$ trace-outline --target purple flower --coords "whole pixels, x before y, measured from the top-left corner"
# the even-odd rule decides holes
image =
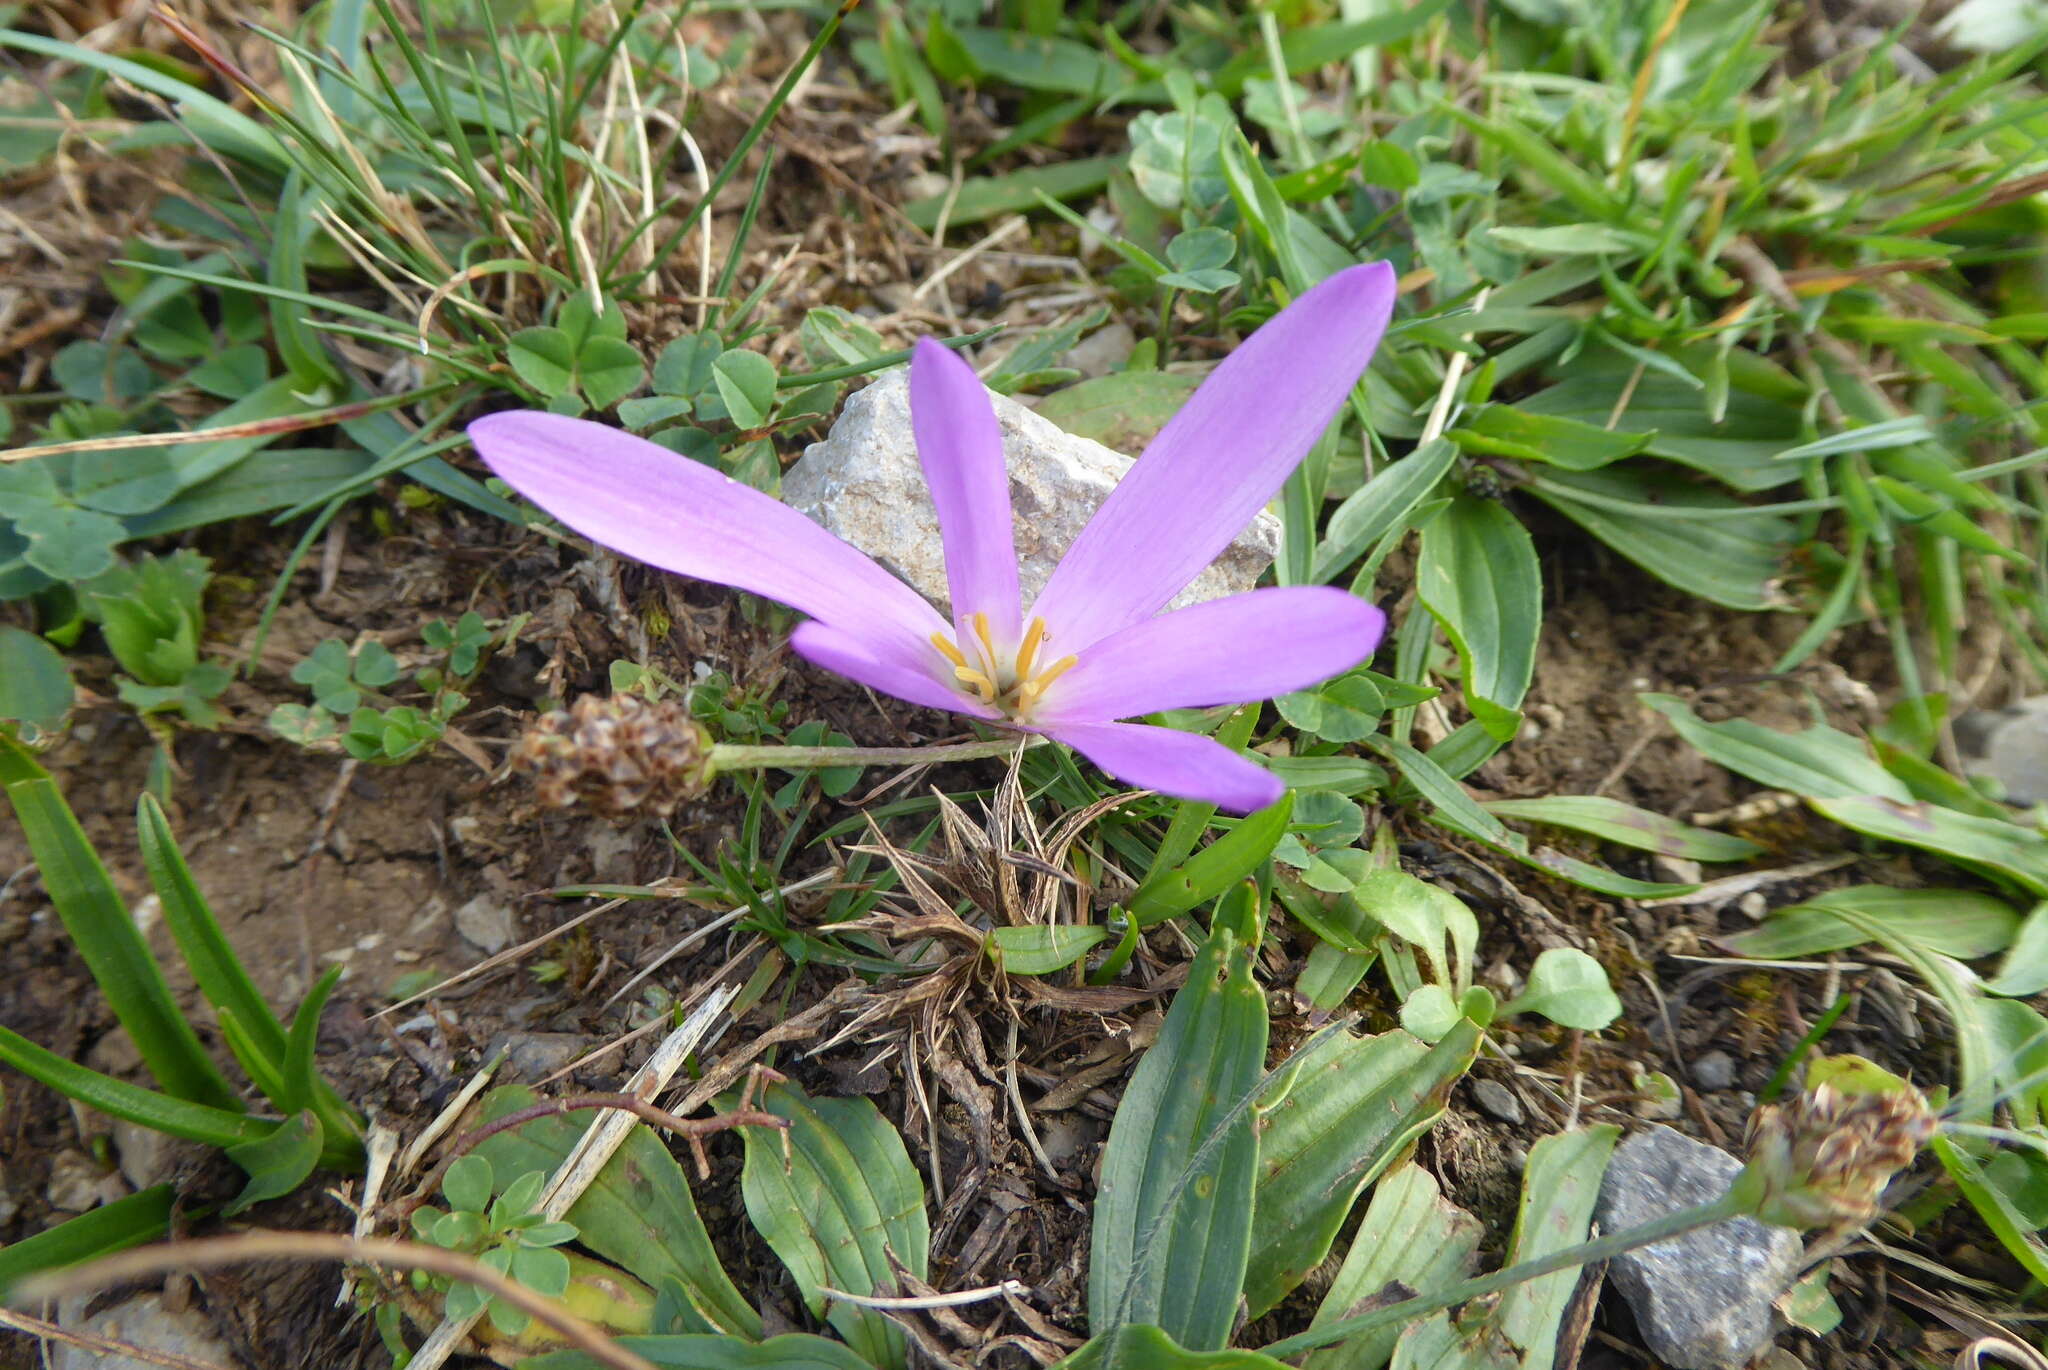
[[[492,471],[571,529],[625,556],[681,574],[744,589],[806,613],[790,644],[805,659],[891,696],[1061,741],[1122,782],[1244,813],[1278,800],[1285,786],[1271,773],[1205,735],[1115,721],[1161,710],[1252,702],[1311,686],[1370,657],[1385,630],[1384,614],[1350,593],[1330,587],[1267,588],[1160,613],[1272,497],[1338,413],[1387,326],[1396,290],[1391,268],[1380,262],[1342,271],[1301,296],[1222,362],[1148,447],[1075,540],[1028,613],[1021,603],[1006,471],[997,421],[985,390],[963,360],[929,339],[916,346],[910,379],[914,434],[942,532],[954,622],[882,567],[778,500],[657,445],[595,423],[532,411],[481,418],[467,430]]]

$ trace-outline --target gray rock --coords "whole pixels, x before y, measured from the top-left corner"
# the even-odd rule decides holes
[[[114,1119],[110,1129],[120,1171],[130,1185],[138,1191],[172,1179],[176,1172],[183,1143],[168,1134],[122,1119]]]
[[[119,1173],[106,1171],[82,1151],[66,1150],[52,1157],[44,1196],[52,1208],[67,1213],[82,1213],[124,1196],[130,1191]]]
[[[78,1317],[85,1305],[84,1298],[65,1299],[57,1321],[69,1331],[100,1337],[226,1370],[241,1364],[215,1334],[208,1319],[196,1307],[175,1311],[166,1308],[159,1294],[142,1295],[83,1319]],[[155,1370],[155,1364],[130,1356],[59,1343],[51,1343],[49,1363],[53,1370]]]
[[[1726,1089],[1733,1084],[1735,1076],[1735,1062],[1728,1053],[1716,1050],[1705,1053],[1692,1063],[1691,1070],[1694,1081],[1701,1090],[1715,1091]]]
[[[576,1033],[515,1031],[501,1034],[492,1041],[486,1050],[486,1060],[504,1052],[506,1057],[500,1078],[537,1082],[552,1075],[578,1058],[594,1044],[592,1038]]]
[[[2048,695],[2031,697],[2006,710],[1973,712],[1958,719],[1954,728],[1959,743],[1968,754],[1965,767],[1971,774],[1997,780],[2004,789],[2008,802],[2022,806],[2048,802]]]
[[[812,445],[784,477],[781,494],[788,503],[894,572],[945,612],[951,611],[939,528],[915,448],[909,409],[907,369],[889,371],[852,396],[824,442]],[[1027,606],[1042,588],[1063,553],[1132,461],[1097,442],[1073,436],[1008,397],[992,395],[1002,433],[1010,477],[1022,595]],[[1250,589],[1277,553],[1280,521],[1264,511],[1172,604],[1178,607]]]
[[[1520,1102],[1513,1092],[1499,1082],[1489,1079],[1477,1079],[1471,1083],[1471,1094],[1476,1104],[1484,1111],[1498,1120],[1513,1125],[1523,1123],[1524,1115]]]
[[[1744,1217],[1717,1224],[1614,1258],[1607,1275],[1628,1301],[1648,1350],[1674,1370],[1743,1370],[1772,1344],[1774,1300],[1791,1284],[1803,1256],[1798,1234]],[[1602,1233],[1619,1233],[1722,1195],[1743,1166],[1735,1157],[1664,1127],[1651,1127],[1628,1138],[1617,1149],[1604,1180],[1596,1212]]]
[[[457,909],[454,914],[455,927],[462,937],[485,952],[493,954],[504,949],[512,940],[514,928],[514,911],[510,904],[490,894],[483,894],[475,897]]]

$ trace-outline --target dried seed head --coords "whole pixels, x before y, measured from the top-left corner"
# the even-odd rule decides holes
[[[532,773],[539,802],[550,807],[565,807],[579,802],[602,816],[617,819],[638,815],[664,816],[684,801],[704,793],[713,777],[709,738],[680,700],[652,702],[632,693],[608,697],[584,695],[569,710],[546,713],[521,738],[510,755],[513,767]]]
[[[1849,1094],[1824,1084],[1786,1104],[1763,1107],[1754,1115],[1749,1130],[1750,1161],[1743,1176],[1761,1195],[1756,1217],[1776,1225],[1807,1229],[1848,1229],[1869,1222],[1879,1211],[1881,1194],[1895,1173],[1909,1165],[1935,1129],[1935,1119],[1921,1095],[1912,1088]]]

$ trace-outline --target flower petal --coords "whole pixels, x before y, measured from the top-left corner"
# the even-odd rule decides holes
[[[1075,540],[1031,610],[1048,623],[1052,650],[1068,654],[1157,613],[1219,554],[1269,500],[1330,424],[1365,368],[1389,321],[1396,292],[1395,274],[1385,262],[1343,270],[1308,291],[1259,329],[1219,365],[1144,452]]]
[[[1015,645],[1019,635],[1020,596],[1009,487],[1000,429],[987,392],[971,368],[955,352],[928,338],[917,342],[911,366],[910,394],[913,429],[920,460],[940,524],[954,620],[962,642],[973,639],[971,619],[976,612],[986,613],[993,638],[1000,644]]]
[[[1213,803],[1230,812],[1247,813],[1278,801],[1286,790],[1282,780],[1212,738],[1157,726],[1117,723],[1067,723],[1041,729],[1046,735],[1079,751],[1116,780],[1179,798]]]
[[[638,437],[592,422],[537,412],[508,412],[481,418],[467,430],[485,463],[517,491],[575,531],[623,555],[672,572],[735,587],[779,601],[860,638],[874,652],[910,667],[931,656],[930,635],[946,628],[937,611],[911,588],[792,508],[709,467]]]
[[[1032,717],[1048,726],[1064,718],[1088,721],[1126,718],[1171,708],[1188,708],[1262,700],[1316,684],[1371,657],[1385,631],[1385,614],[1359,597],[1332,587],[1267,588],[1199,604],[1152,618],[1100,640],[1080,653],[1078,662],[1051,685]]]
[[[940,658],[927,647],[934,666],[930,672],[907,668],[893,661],[879,658],[866,641],[816,619],[798,624],[790,636],[791,648],[807,661],[873,689],[920,706],[992,719],[1000,716],[996,710],[961,693],[936,675]]]

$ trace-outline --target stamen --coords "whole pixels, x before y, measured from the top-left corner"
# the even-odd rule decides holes
[[[998,658],[993,641],[986,611],[976,611],[971,617],[970,622],[982,647],[984,662],[993,670],[997,669]]]
[[[1034,616],[1026,631],[1015,658],[1015,674],[1019,680],[1029,681],[1033,659],[1046,634],[1045,624],[1042,618]]]
[[[958,668],[965,668],[967,664],[964,656],[950,638],[942,633],[932,633],[929,639],[935,648]]]
[[[1077,664],[1078,656],[1070,655],[1061,659],[1037,676],[1022,683],[1017,690],[1017,712],[1021,714],[1029,711],[1056,679]]]
[[[995,703],[999,694],[994,681],[986,674],[963,665],[956,668],[954,674],[957,679],[971,687],[984,703]]]

